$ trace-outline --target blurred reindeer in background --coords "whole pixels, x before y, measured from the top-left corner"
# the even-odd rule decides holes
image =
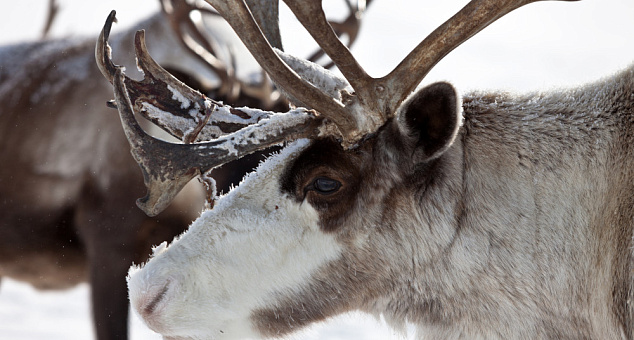
[[[95,61],[94,38],[43,40],[0,47],[0,207],[0,275],[29,283],[40,289],[64,289],[86,281],[91,284],[93,316],[98,339],[127,339],[128,305],[125,277],[130,264],[146,261],[152,247],[181,233],[200,212],[204,198],[200,185],[189,186],[167,210],[154,218],[149,218],[134,205],[134,199],[144,188],[143,178],[132,156],[117,113],[104,105],[112,96],[112,86],[103,80]],[[136,69],[129,46],[135,31],[146,28],[153,43],[148,47],[160,64],[191,86],[235,106],[248,105],[265,109],[288,110],[288,104],[263,73],[256,82],[238,80],[235,70],[238,66],[230,55],[227,61],[217,56],[229,48],[214,38],[210,28],[191,14],[198,11],[211,16],[217,15],[213,10],[200,8],[183,0],[163,0],[161,12],[112,37],[111,41],[116,47],[116,56],[132,73]],[[222,168],[214,175],[219,190],[226,190],[259,162],[261,156],[256,156]],[[350,4],[351,13],[345,24],[351,43],[357,34],[361,9]],[[50,27],[58,7],[52,2],[46,27]]]

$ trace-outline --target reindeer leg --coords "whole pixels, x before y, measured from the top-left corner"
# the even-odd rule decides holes
[[[90,275],[91,285],[91,293],[92,309],[97,339],[101,340],[112,339],[128,339],[128,307],[127,288],[125,279],[131,262],[131,255],[119,254],[113,254],[104,259],[98,256],[91,259],[91,271]]]
[[[92,310],[97,339],[101,340],[120,339],[128,339],[128,304],[126,278],[127,272],[133,261],[136,236],[142,222],[146,217],[135,206],[127,191],[119,190],[106,190],[98,188],[96,181],[90,181],[85,187],[75,217],[75,223],[86,249],[91,289]],[[117,186],[129,188],[141,188],[142,183],[131,183],[127,181],[115,181]]]

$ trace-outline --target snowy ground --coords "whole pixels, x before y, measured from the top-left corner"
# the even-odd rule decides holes
[[[456,85],[459,90],[499,88],[520,91],[568,86],[594,80],[612,73],[634,62],[634,0],[585,0],[578,2],[540,2],[521,9],[498,21],[445,58],[425,79],[425,83],[438,80],[447,80]],[[0,340],[46,340],[91,339],[92,333],[88,300],[88,287],[83,285],[69,291],[42,293],[5,278],[0,285]],[[353,51],[367,71],[374,76],[382,76],[390,70],[428,33],[465,4],[467,0],[375,0],[366,17],[359,40]],[[158,8],[158,0],[122,0],[94,1],[60,0],[62,10],[53,30],[53,36],[84,35],[97,35],[110,9],[117,9],[120,23],[115,30],[128,26]],[[0,44],[37,38],[45,17],[47,0],[22,0],[13,2],[5,1],[0,5]],[[316,327],[298,339],[398,339],[397,335],[372,318],[354,316]],[[160,338],[144,327],[138,319],[132,319],[132,340]]]
[[[52,291],[46,292],[38,291],[27,285],[8,279],[4,279],[0,285],[0,340],[84,340],[94,338],[90,315],[90,306],[88,302],[89,289],[88,285],[84,284],[66,291]],[[362,339],[371,340],[402,339],[406,338],[387,327],[385,323],[372,317],[360,314],[343,316],[331,321],[316,326],[290,338],[301,340],[333,340]],[[144,326],[137,316],[132,313],[130,332],[131,340],[157,340],[162,338]]]

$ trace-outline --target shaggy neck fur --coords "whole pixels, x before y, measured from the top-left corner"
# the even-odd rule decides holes
[[[453,191],[460,190],[457,217],[454,226],[456,232],[448,247],[431,261],[417,266],[415,262],[427,259],[420,247],[414,254],[412,268],[418,268],[410,283],[402,282],[406,293],[390,301],[409,301],[406,305],[394,306],[394,316],[423,326],[419,329],[429,338],[520,338],[529,334],[534,338],[582,339],[632,337],[631,307],[626,302],[631,295],[632,183],[632,125],[634,81],[634,67],[610,79],[557,94],[537,94],[516,98],[505,94],[469,95],[464,98],[465,121],[460,143],[442,157],[458,157],[463,154],[463,164],[454,161],[453,166],[463,168],[462,188],[453,185]],[[427,197],[418,212],[426,216],[434,200]],[[410,243],[412,247],[423,244],[416,240]]]

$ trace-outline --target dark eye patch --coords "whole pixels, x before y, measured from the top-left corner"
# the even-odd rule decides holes
[[[368,164],[367,159],[371,154],[362,150],[347,151],[343,149],[338,141],[329,138],[315,141],[298,156],[284,171],[280,179],[280,188],[282,192],[288,194],[299,202],[307,202],[319,213],[321,228],[326,232],[336,231],[342,226],[346,217],[352,209],[357,197],[362,176],[360,170],[363,164]]]
[[[356,166],[351,162],[349,158],[336,140],[328,138],[316,141],[303,152],[299,156],[285,171],[281,178],[280,187],[282,191],[290,194],[295,197],[298,201],[302,201],[310,191],[319,196],[328,196],[323,194],[339,192],[344,187],[348,187],[347,179],[356,178]]]

